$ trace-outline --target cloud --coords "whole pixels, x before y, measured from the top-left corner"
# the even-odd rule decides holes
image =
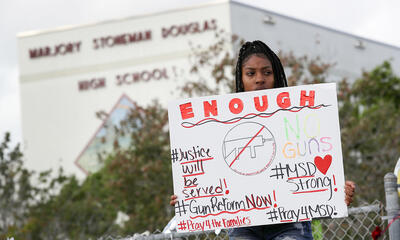
[[[263,8],[272,11],[320,25],[344,32],[380,41],[380,42],[389,43],[400,46],[400,31],[393,31],[395,23],[400,22],[400,16],[397,9],[400,9],[400,2],[394,0],[382,1],[378,2],[374,0],[355,0],[351,1],[343,0],[328,1],[312,0],[302,1],[282,0],[278,1],[266,0],[238,0],[241,2],[247,2],[247,4],[255,5]]]
[[[375,40],[400,47],[400,32],[396,30],[397,23],[400,22],[400,16],[397,12],[398,9],[400,9],[400,2],[394,1],[389,1],[384,4],[377,5],[374,9],[373,14],[370,14],[368,18],[359,25],[355,31],[356,34]]]
[[[7,69],[2,68],[0,71],[1,80],[0,83],[0,139],[2,139],[5,132],[10,132],[11,134],[12,143],[22,142],[21,119],[20,101],[18,75],[17,66],[16,65]]]

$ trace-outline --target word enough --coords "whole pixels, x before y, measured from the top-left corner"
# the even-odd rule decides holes
[[[218,116],[218,107],[217,100],[212,100],[210,101],[203,101],[203,109],[204,117],[211,117],[209,115]],[[306,106],[307,102],[309,106],[314,106],[315,95],[315,91],[311,90],[308,95],[306,91],[302,89],[300,96],[300,107]],[[267,95],[263,95],[253,98],[254,104],[255,109],[259,112],[265,112],[268,108],[268,99]],[[242,99],[238,98],[232,98],[228,104],[229,111],[234,114],[239,114],[243,111],[244,105]],[[285,109],[291,106],[291,101],[290,97],[289,92],[282,92],[277,95],[276,100],[277,105],[281,108]],[[183,120],[195,117],[193,110],[192,103],[188,102],[183,104],[179,105],[181,116]]]

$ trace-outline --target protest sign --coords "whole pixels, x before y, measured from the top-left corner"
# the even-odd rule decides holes
[[[336,84],[330,83],[281,88],[216,96],[203,97],[172,101],[168,107],[174,192],[178,197],[175,209],[178,231],[182,232],[306,221],[322,217],[347,217],[347,207],[345,203],[343,163],[342,158],[336,89]]]

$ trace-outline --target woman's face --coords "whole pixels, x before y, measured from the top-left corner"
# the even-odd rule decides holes
[[[252,55],[242,64],[242,80],[244,88],[244,91],[251,91],[258,90],[269,89],[274,87],[274,75],[271,63],[268,58],[264,57],[260,57],[256,55]]]

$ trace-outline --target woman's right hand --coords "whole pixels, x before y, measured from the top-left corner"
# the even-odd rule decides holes
[[[170,200],[171,198],[170,203],[170,205],[173,206],[177,203],[177,196],[175,195],[171,195]]]

